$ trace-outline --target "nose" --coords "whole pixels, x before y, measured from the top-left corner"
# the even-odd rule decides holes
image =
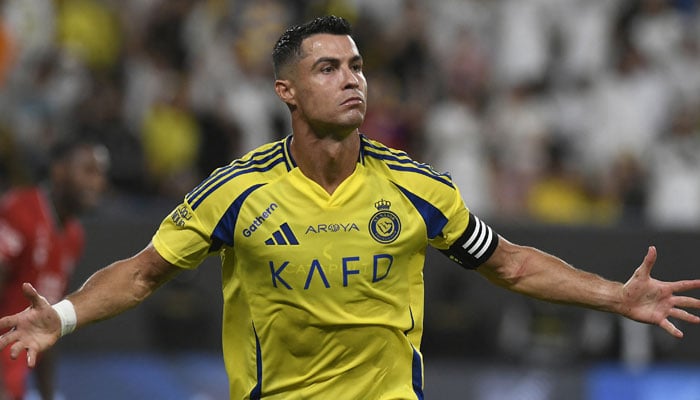
[[[360,79],[357,75],[355,71],[354,71],[349,67],[345,68],[343,68],[344,74],[344,87],[347,88],[356,88],[358,87],[360,83]]]

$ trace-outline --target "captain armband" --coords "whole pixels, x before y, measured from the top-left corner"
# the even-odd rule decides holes
[[[497,247],[499,239],[498,234],[493,231],[489,226],[472,214],[470,217],[468,225],[464,232],[447,250],[439,250],[452,260],[467,269],[474,269],[482,264],[493,254]]]

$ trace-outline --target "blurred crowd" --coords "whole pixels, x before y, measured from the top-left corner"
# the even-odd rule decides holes
[[[676,229],[700,229],[700,13],[696,0],[53,0],[0,0],[0,189],[34,179],[42,169],[47,149],[57,139],[70,134],[101,140],[112,155],[111,177],[114,193],[135,198],[180,197],[212,170],[260,144],[291,133],[286,109],[273,93],[270,51],[285,26],[328,12],[351,20],[369,83],[369,108],[362,132],[454,176],[468,205],[479,215],[494,220],[597,225],[644,224]]]

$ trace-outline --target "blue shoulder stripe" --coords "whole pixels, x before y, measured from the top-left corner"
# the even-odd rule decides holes
[[[363,143],[366,150],[374,150],[376,154],[382,153],[386,153],[402,159],[411,160],[410,156],[404,151],[400,150],[392,149],[386,146],[382,145],[378,145],[373,142],[364,136],[363,137],[364,140]]]
[[[238,217],[240,210],[248,196],[258,189],[264,186],[266,184],[261,183],[252,186],[247,189],[234,200],[220,219],[213,231],[211,236],[214,246],[212,246],[212,250],[218,250],[222,244],[233,246],[233,240],[236,222],[238,221]]]
[[[429,165],[417,162],[412,159],[404,152],[393,152],[385,150],[369,144],[370,148],[365,149],[365,155],[373,157],[382,160],[387,161],[386,165],[393,170],[419,173],[420,174],[433,179],[446,185],[454,189],[454,186],[448,174],[440,174],[433,169]]]
[[[454,188],[454,185],[449,178],[446,177],[446,175],[436,175],[432,172],[427,172],[423,169],[415,168],[415,166],[403,166],[399,165],[387,164],[390,169],[400,171],[415,172],[433,179],[450,187],[450,188]]]
[[[191,202],[198,196],[208,187],[226,175],[237,169],[245,168],[251,165],[264,163],[278,154],[282,151],[282,143],[278,143],[278,144],[264,151],[254,153],[246,160],[238,159],[234,161],[229,165],[217,169],[208,177],[204,180],[196,187],[186,195],[186,201]]]
[[[404,188],[398,185],[396,185],[409,200],[420,214],[424,221],[426,226],[428,238],[433,239],[441,233],[448,221],[447,217],[436,207],[424,199]]]
[[[284,155],[281,146],[275,146],[277,150],[260,153],[259,158],[252,158],[246,161],[236,160],[231,165],[217,169],[211,176],[206,179],[186,195],[186,201],[193,203],[193,208],[200,204],[203,200],[217,188],[234,177],[251,172],[265,171],[271,169],[278,164],[285,161]]]
[[[246,169],[232,171],[230,174],[221,179],[198,198],[192,205],[193,210],[197,208],[209,195],[215,191],[220,187],[229,181],[238,176],[254,172],[262,172],[270,170],[276,166],[276,165],[285,161],[284,157],[279,157],[279,158],[270,163],[269,164],[257,167],[258,166],[252,166]]]

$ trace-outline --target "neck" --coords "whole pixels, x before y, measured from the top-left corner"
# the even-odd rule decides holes
[[[347,178],[353,173],[358,158],[360,146],[360,139],[358,131],[354,130],[349,134],[339,138],[331,136],[320,137],[313,134],[306,134],[295,131],[291,145],[291,152],[298,166],[304,175],[316,182],[330,194]]]
[[[67,206],[59,194],[52,185],[48,185],[44,187],[44,188],[48,201],[48,205],[51,209],[48,211],[53,213],[55,217],[57,223],[62,226],[66,220],[70,218],[72,214],[69,210]]]

